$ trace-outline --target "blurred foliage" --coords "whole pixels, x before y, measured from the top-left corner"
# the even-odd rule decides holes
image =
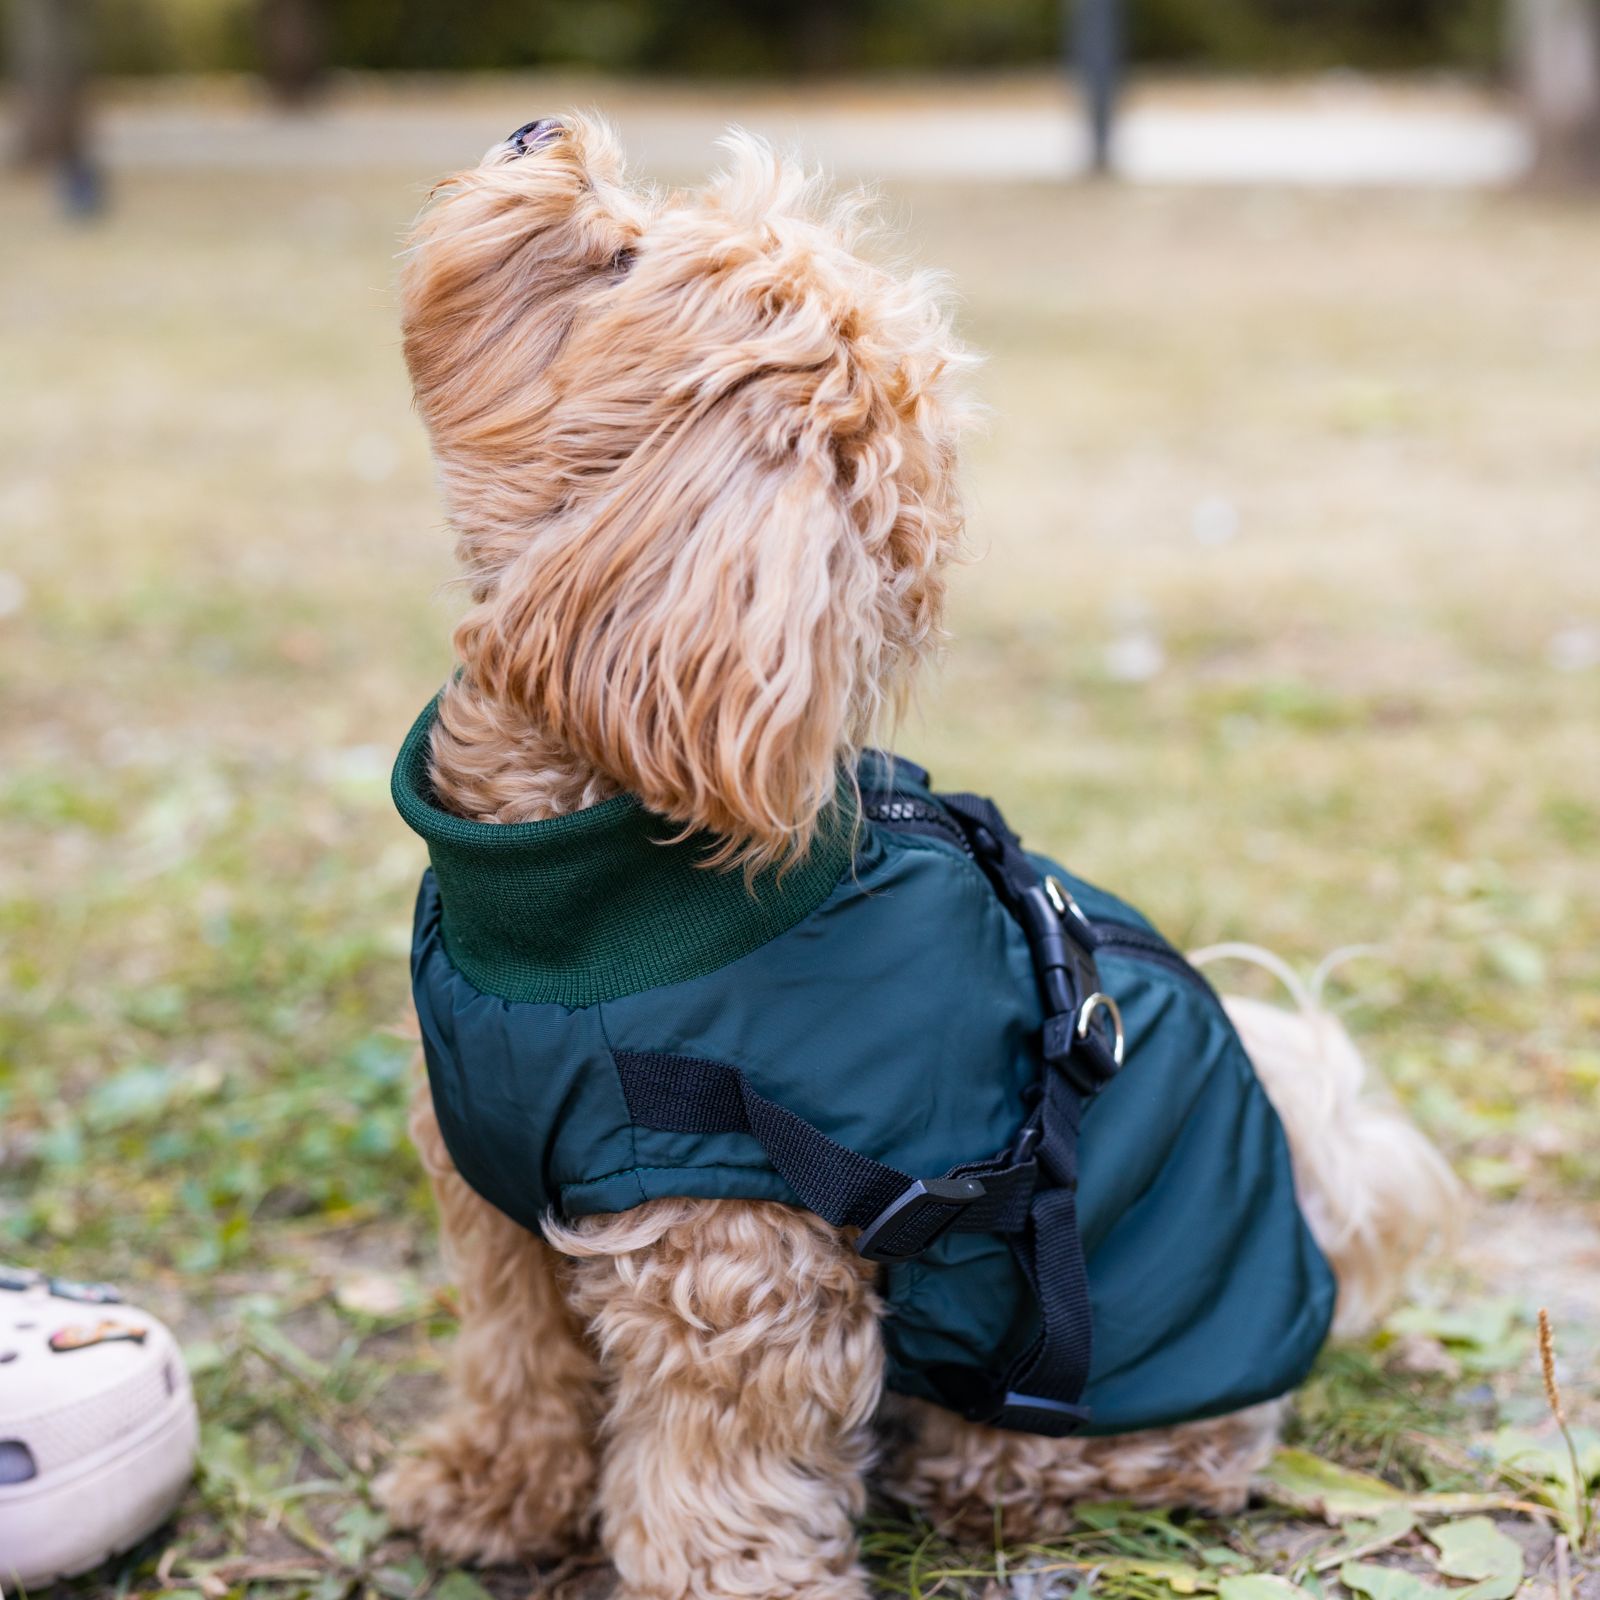
[[[814,0],[802,6],[775,0],[478,0],[467,8],[423,0],[306,0],[308,10],[320,14],[330,66],[345,68],[415,71],[559,67],[717,77],[850,71],[963,70],[1037,64],[1055,59],[1062,46],[1063,0]],[[1501,57],[1504,0],[1127,0],[1131,53],[1141,61],[1187,67],[1249,71],[1334,68],[1491,70]],[[248,70],[256,66],[255,0],[100,0],[102,65],[113,72]]]

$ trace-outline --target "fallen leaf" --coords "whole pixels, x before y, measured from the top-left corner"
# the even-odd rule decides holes
[[[1218,1593],[1221,1600],[1307,1600],[1309,1591],[1281,1576],[1261,1573],[1226,1576],[1221,1579]]]
[[[420,1557],[412,1556],[402,1563],[378,1568],[371,1576],[372,1585],[389,1600],[410,1600],[427,1584],[428,1567]]]
[[[1354,1519],[1344,1525],[1343,1536],[1313,1563],[1315,1571],[1325,1571],[1388,1547],[1409,1533],[1416,1525],[1415,1515],[1408,1504],[1396,1504],[1380,1512],[1371,1520]]]
[[[1565,1443],[1558,1432],[1539,1433],[1526,1429],[1505,1428],[1496,1433],[1488,1446],[1495,1462],[1526,1474],[1570,1485],[1572,1477],[1571,1461]],[[1571,1430],[1579,1461],[1579,1469],[1588,1483],[1600,1479],[1600,1432],[1590,1428],[1578,1427]]]
[[[1433,1339],[1463,1370],[1473,1372],[1501,1371],[1520,1364],[1528,1351],[1529,1335],[1519,1327],[1516,1303],[1505,1300],[1488,1300],[1466,1307],[1442,1308],[1410,1305],[1390,1315],[1384,1327],[1402,1339]]]
[[[333,1292],[341,1309],[377,1319],[398,1316],[414,1309],[420,1298],[415,1281],[398,1275],[376,1271],[361,1271],[350,1274],[337,1283]]]
[[[429,1600],[492,1600],[489,1591],[475,1578],[464,1570],[456,1569],[444,1575],[430,1591]]]
[[[1572,1429],[1573,1444],[1578,1456],[1578,1474],[1583,1483],[1575,1483],[1572,1462],[1564,1440],[1556,1432],[1538,1433],[1523,1429],[1501,1429],[1489,1442],[1490,1457],[1505,1471],[1530,1481],[1530,1492],[1554,1508],[1571,1538],[1579,1539],[1586,1524],[1586,1506],[1590,1485],[1600,1478],[1600,1434],[1589,1428]]]
[[[1337,1523],[1352,1518],[1372,1518],[1399,1505],[1417,1514],[1457,1514],[1506,1508],[1511,1503],[1508,1496],[1497,1494],[1434,1493],[1408,1494],[1378,1478],[1339,1466],[1303,1450],[1282,1449],[1257,1480],[1257,1486],[1269,1501]]]
[[[1216,1592],[1218,1581],[1214,1574],[1181,1562],[1120,1556],[1097,1564],[1097,1569],[1102,1575],[1148,1577],[1162,1583],[1179,1595]],[[1263,1596],[1257,1600],[1268,1600]]]
[[[1359,1561],[1348,1561],[1339,1570],[1339,1580],[1348,1589],[1367,1596],[1372,1600],[1435,1600],[1447,1592],[1402,1569],[1385,1567]]]
[[[1461,1377],[1462,1363],[1438,1338],[1419,1333],[1401,1334],[1388,1352],[1387,1364],[1391,1369],[1418,1376],[1439,1376],[1453,1382]]]
[[[1497,1528],[1488,1517],[1478,1516],[1440,1525],[1427,1531],[1427,1537],[1438,1549],[1436,1565],[1441,1575],[1474,1580],[1468,1589],[1456,1591],[1457,1600],[1510,1600],[1523,1580],[1524,1562],[1522,1548]]]
[[[346,1508],[335,1521],[335,1547],[341,1559],[348,1565],[359,1565],[373,1548],[377,1546],[389,1532],[388,1516],[361,1503],[356,1503]]]

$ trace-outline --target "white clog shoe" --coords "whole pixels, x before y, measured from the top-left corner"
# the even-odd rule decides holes
[[[172,1333],[152,1315],[122,1303],[112,1288],[53,1280],[0,1265],[0,1589],[9,1594],[89,1570],[147,1536],[172,1512],[191,1478],[197,1445],[197,1418],[187,1373]]]

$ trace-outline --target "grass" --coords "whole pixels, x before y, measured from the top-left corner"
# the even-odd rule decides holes
[[[1148,192],[952,186],[889,193],[915,254],[952,271],[993,419],[969,462],[978,564],[958,577],[952,657],[899,742],[949,786],[993,790],[1028,837],[1137,900],[1183,943],[1248,937],[1307,967],[1347,943],[1378,947],[1340,970],[1333,991],[1373,1058],[1491,1206],[1458,1267],[1435,1278],[1409,1328],[1328,1356],[1300,1400],[1295,1442],[1418,1494],[1499,1487],[1551,1510],[1518,1528],[1535,1581],[1553,1584],[1558,1469],[1495,1454],[1502,1424],[1537,1422],[1543,1402],[1527,1329],[1546,1289],[1597,1304],[1600,1113],[1600,440],[1593,423],[1600,306],[1589,292],[1600,214],[1518,199]],[[420,849],[388,807],[387,760],[447,664],[449,555],[395,345],[392,258],[424,173],[257,173],[129,176],[103,225],[67,231],[29,189],[0,189],[0,344],[9,394],[0,446],[0,1256],[124,1280],[183,1329],[207,1421],[204,1470],[174,1529],[83,1592],[462,1600],[527,1592],[527,1574],[442,1572],[386,1530],[364,1495],[372,1470],[430,1402],[451,1325],[422,1180],[403,1138],[405,950]],[[1317,1520],[1270,1503],[1223,1522],[1095,1508],[1047,1550],[951,1551],[932,1530],[875,1520],[865,1538],[885,1588],[918,1597],[1005,1582],[1018,1593],[1271,1600],[1238,1581],[1264,1571],[1332,1590],[1308,1556],[1337,1537]],[[1568,1409],[1579,1426],[1595,1414],[1595,1326],[1556,1308]],[[1548,1247],[1486,1255],[1502,1216],[1531,1213]],[[1370,1560],[1431,1573],[1429,1547],[1410,1531]],[[584,1592],[606,1578],[580,1565],[541,1582]]]

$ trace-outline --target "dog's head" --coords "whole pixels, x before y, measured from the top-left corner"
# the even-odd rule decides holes
[[[761,865],[802,854],[848,760],[940,636],[945,567],[961,536],[953,457],[964,411],[952,383],[965,361],[928,275],[897,275],[856,254],[860,206],[821,203],[814,182],[748,137],[730,138],[731,165],[702,191],[664,197],[628,184],[614,138],[601,123],[576,117],[529,124],[472,169],[443,183],[419,223],[404,275],[404,347],[475,601],[456,636],[462,665],[479,692],[519,707],[563,745],[657,812],[726,840],[725,859]]]

